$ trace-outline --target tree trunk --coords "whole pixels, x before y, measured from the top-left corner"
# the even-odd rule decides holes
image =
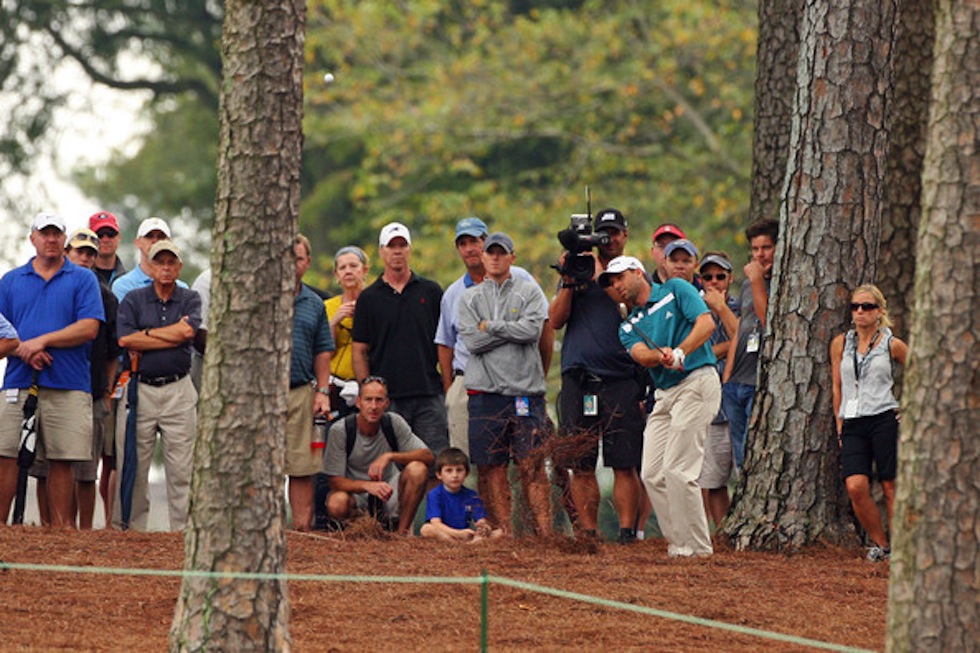
[[[850,288],[875,278],[888,131],[886,118],[891,92],[894,7],[876,0],[807,0],[802,24],[799,66],[785,198],[782,206],[765,341],[760,355],[761,369],[744,470],[726,528],[737,548],[794,549],[821,539],[843,543],[853,534],[848,499],[839,472],[839,455],[833,417],[828,346],[832,337],[845,328]]]
[[[212,295],[188,526],[185,535],[185,570],[201,572],[283,573],[286,561],[283,490],[284,446],[295,274],[293,247],[299,203],[302,132],[302,76],[305,6],[301,0],[274,2],[227,2],[222,43],[225,61],[222,95],[218,190],[212,254]],[[188,576],[182,583],[170,637],[170,650],[289,650],[288,601],[285,581],[272,578],[237,580]]]
[[[980,252],[980,94],[980,9],[976,2],[941,0],[938,6],[928,145],[923,176],[922,223],[919,229],[914,311],[911,319],[910,359],[903,402],[886,648],[891,651],[974,651],[980,639],[980,603],[978,576],[980,541],[980,453],[977,357],[977,334],[980,330],[978,259]]]
[[[796,90],[796,71],[799,48],[799,32],[804,0],[760,0],[758,12],[759,19],[755,92],[755,115],[754,119],[752,187],[749,215],[749,223],[761,218],[775,219],[779,212],[779,203],[782,197],[793,115],[793,100]]]
[[[899,337],[908,337],[908,315],[913,299],[912,295],[915,276],[915,240],[920,216],[921,180],[926,144],[930,80],[935,32],[935,0],[901,0],[898,4],[898,22],[896,35],[894,97],[889,114],[890,138],[886,177],[885,203],[882,218],[877,284],[888,299],[888,312],[894,323],[893,330]],[[900,375],[895,387],[901,388]]]

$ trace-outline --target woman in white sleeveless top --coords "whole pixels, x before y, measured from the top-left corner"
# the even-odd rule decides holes
[[[895,488],[898,430],[898,404],[893,391],[893,361],[905,364],[908,348],[906,343],[893,336],[885,298],[877,286],[861,285],[852,293],[850,305],[852,329],[834,338],[830,347],[833,381],[833,397],[845,484],[856,516],[875,545],[867,553],[868,560],[881,561],[890,556],[889,540],[877,506],[871,495],[870,488],[873,460],[884,493],[889,524],[892,518]]]

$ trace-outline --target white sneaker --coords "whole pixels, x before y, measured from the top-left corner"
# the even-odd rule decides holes
[[[866,556],[867,561],[880,562],[890,558],[890,547],[882,547],[877,545],[868,548]]]
[[[695,554],[693,549],[690,546],[669,544],[667,552],[668,556],[673,557],[691,557]]]

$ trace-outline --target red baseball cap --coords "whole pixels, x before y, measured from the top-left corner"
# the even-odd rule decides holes
[[[121,231],[119,225],[117,218],[112,213],[100,211],[94,214],[89,217],[89,228],[96,233],[101,229],[106,227],[110,227],[118,232]]]
[[[663,235],[671,235],[677,238],[686,239],[685,233],[676,225],[669,223],[664,223],[657,228],[653,234],[652,241],[655,242]]]

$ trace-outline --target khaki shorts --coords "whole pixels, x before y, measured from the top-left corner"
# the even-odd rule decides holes
[[[103,400],[99,398],[92,401],[92,413],[93,417],[92,428],[93,434],[92,438],[91,457],[87,460],[73,463],[72,466],[76,482],[93,482],[97,480],[99,464],[102,457],[106,416],[107,411]]]
[[[40,388],[36,418],[38,438],[37,453],[40,460],[57,460],[82,461],[90,458],[92,442],[92,399],[90,394],[83,391]],[[3,403],[0,412],[0,456],[16,458],[20,442],[21,425],[23,421],[23,404],[28,395],[28,389],[22,389],[17,392],[15,401],[7,401],[14,396],[11,391],[4,391]]]
[[[313,408],[314,392],[312,385],[304,385],[290,390],[288,395],[286,437],[285,475],[300,477],[313,475],[322,470],[322,459],[323,449],[312,449],[314,422]]]
[[[732,448],[728,422],[709,425],[704,445],[704,459],[698,481],[698,485],[703,489],[719,489],[727,486],[733,467]]]

